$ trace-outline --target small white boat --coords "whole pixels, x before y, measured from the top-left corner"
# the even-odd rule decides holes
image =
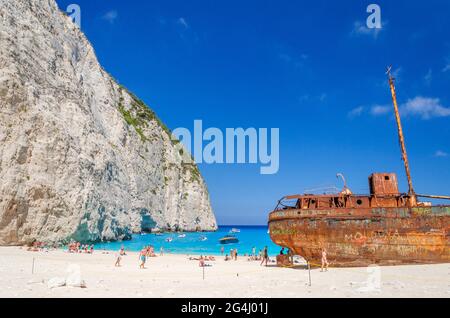
[[[233,227],[230,231],[230,233],[240,233],[241,232],[240,229],[234,228]]]
[[[186,236],[186,234],[182,234],[178,235],[178,238],[185,238]]]
[[[207,241],[207,237],[203,236],[201,236],[200,239],[200,241]]]

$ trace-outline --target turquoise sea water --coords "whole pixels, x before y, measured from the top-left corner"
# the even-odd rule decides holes
[[[225,253],[229,253],[230,249],[238,248],[238,255],[250,254],[254,245],[257,252],[267,246],[271,256],[278,254],[281,248],[274,244],[271,240],[269,235],[267,226],[220,226],[217,232],[189,233],[184,233],[186,237],[179,237],[180,233],[166,233],[159,235],[154,234],[134,235],[130,241],[119,242],[101,243],[95,245],[96,250],[118,250],[123,245],[126,250],[131,251],[139,251],[145,246],[151,245],[155,247],[155,252],[159,253],[161,245],[164,249],[165,253],[194,255],[220,255],[221,246],[225,247]],[[222,245],[219,243],[219,239],[227,235],[232,228],[240,229],[241,233],[233,234],[239,239],[238,243]],[[167,238],[172,238],[172,242],[166,242]],[[203,237],[207,237],[205,241],[200,240]]]

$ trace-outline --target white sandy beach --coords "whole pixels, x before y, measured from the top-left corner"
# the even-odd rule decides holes
[[[70,254],[62,251],[40,252],[29,252],[17,247],[1,247],[0,252],[0,297],[121,297],[181,298],[208,297],[235,297],[239,298],[254,297],[390,297],[450,297],[450,264],[388,267],[381,267],[379,274],[376,270],[369,273],[367,268],[333,269],[322,273],[319,268],[311,270],[312,286],[308,284],[308,270],[271,267],[261,267],[258,262],[249,262],[246,258],[242,257],[236,261],[225,262],[221,256],[216,262],[208,262],[213,265],[205,269],[205,279],[197,261],[189,261],[186,255],[169,255],[149,259],[144,270],[138,268],[138,254],[130,253],[124,257],[120,268],[114,268],[114,251],[107,255],[98,250],[93,255],[85,254]],[[48,288],[48,281],[56,277],[65,278],[78,268],[87,288],[61,287],[52,289]],[[377,284],[377,277],[381,277],[381,284]],[[31,273],[34,257],[34,274]]]

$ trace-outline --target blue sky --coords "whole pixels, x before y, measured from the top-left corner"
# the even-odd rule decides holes
[[[276,175],[259,175],[259,165],[199,165],[208,185],[214,210],[220,224],[266,224],[268,213],[283,195],[300,193],[307,189],[331,185],[341,186],[335,175],[341,171],[346,177],[350,188],[359,193],[368,191],[367,178],[371,172],[396,172],[399,176],[401,190],[407,191],[391,104],[391,98],[384,73],[386,65],[393,64],[397,80],[398,99],[402,110],[404,128],[415,188],[418,193],[450,195],[450,2],[444,0],[412,1],[199,1],[148,1],[88,0],[76,2],[81,6],[82,29],[93,44],[100,62],[117,80],[141,97],[171,129],[179,127],[193,128],[193,120],[201,119],[205,127],[255,127],[280,128],[280,170]],[[368,15],[366,8],[372,2],[381,6],[382,30],[368,30],[364,25]],[[57,0],[62,10],[74,1]]]

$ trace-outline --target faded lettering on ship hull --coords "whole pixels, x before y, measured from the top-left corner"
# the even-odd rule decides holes
[[[450,238],[449,234],[450,218],[450,207],[417,207],[412,209],[402,208],[334,209],[318,211],[314,210],[289,210],[272,212],[269,219],[270,233],[272,239],[276,244],[292,249],[294,253],[302,256],[315,266],[320,264],[322,248],[326,248],[331,266],[339,267],[356,266],[366,266],[371,264],[386,265],[430,263],[445,263],[450,262]]]

